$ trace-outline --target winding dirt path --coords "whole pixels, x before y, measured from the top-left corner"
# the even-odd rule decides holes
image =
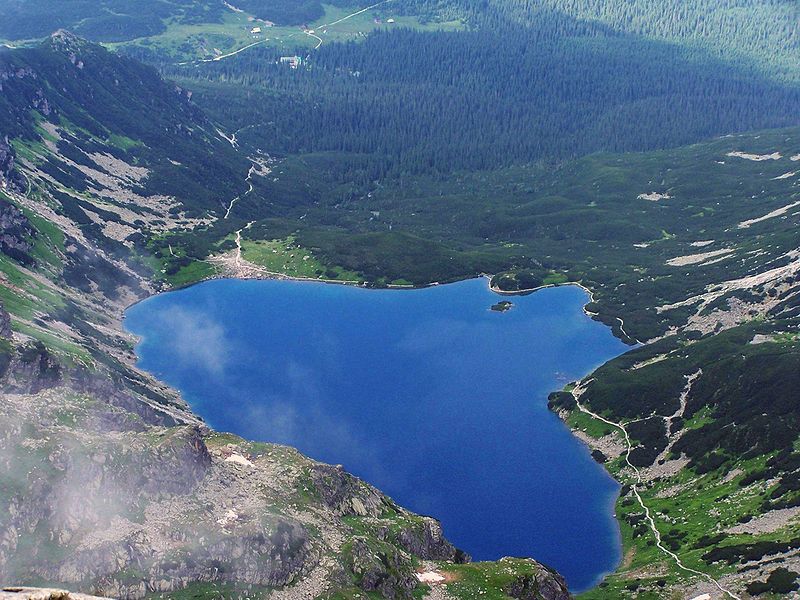
[[[304,29],[303,33],[317,41],[317,45],[314,46],[314,50],[319,50],[319,48],[323,43],[323,39],[316,34],[315,31],[320,31],[327,27],[331,27],[373,9],[389,2],[393,2],[395,0],[384,0],[381,2],[368,6],[334,21],[332,21],[323,25],[319,25],[314,29]]]
[[[316,35],[314,32],[336,25],[356,16],[394,0],[382,0],[382,1],[366,7],[332,22],[317,26],[314,30],[303,30],[304,34],[317,40],[318,42],[313,50],[317,50],[323,43],[323,39]]]
[[[231,52],[210,58],[199,59],[176,63],[180,66],[201,63],[217,62],[234,56],[264,42],[269,41],[265,38],[249,44]],[[321,25],[316,28],[318,30],[336,25],[358,15],[394,0],[384,0],[359,10],[334,21]],[[303,30],[304,34],[317,40],[317,44],[313,50],[317,50],[323,43],[323,39],[312,32],[315,30]],[[225,3],[227,7],[235,12],[244,12],[231,5]],[[290,37],[295,34],[289,34]]]
[[[685,565],[676,554],[664,546],[660,534],[650,510],[641,496],[638,487],[643,484],[643,479],[638,468],[630,462],[630,455],[634,446],[624,425],[605,418],[593,412],[580,403],[580,398],[591,380],[579,384],[572,392],[579,410],[584,413],[596,419],[621,431],[625,439],[627,450],[625,456],[626,462],[635,474],[636,482],[631,484],[631,488],[640,506],[644,512],[646,520],[656,540],[657,547],[666,555],[671,558],[680,569],[701,577],[713,585],[721,592],[734,600],[742,600],[739,596],[723,586],[715,579],[708,574]],[[698,377],[699,373],[692,375],[692,381]],[[666,419],[675,417],[665,417]]]
[[[323,39],[318,36],[311,31],[309,30],[304,30],[303,33],[308,36],[313,38],[313,39],[317,40],[317,44],[314,48],[313,50],[317,50],[323,43]]]
[[[248,185],[248,190],[242,194],[232,199],[229,205],[223,218],[225,220],[229,218],[231,211],[236,203],[238,201],[253,192],[254,188],[251,180],[253,175],[256,173],[256,169],[257,163],[251,161],[251,166],[245,179],[245,181]]]
[[[220,61],[225,59],[236,55],[250,48],[263,43],[267,41],[266,39],[262,39],[247,45],[234,51],[218,56],[211,58],[205,59],[201,59],[197,62],[204,62],[202,63]]]
[[[620,317],[616,317],[617,321],[619,322],[620,332],[627,338],[631,340],[637,344],[642,344],[642,342],[630,335],[625,331],[625,325],[623,319]]]
[[[346,16],[339,19],[335,21],[322,25],[318,26],[317,29],[321,29],[335,25],[340,23],[353,17],[368,11],[382,5],[394,0],[382,0],[382,1],[366,7]]]

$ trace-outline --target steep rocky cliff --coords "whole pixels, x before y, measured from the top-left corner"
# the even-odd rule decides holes
[[[0,301],[0,338],[10,339],[13,335],[11,325],[11,315],[7,312]]]
[[[8,188],[20,192],[24,191],[25,187],[25,182],[23,177],[15,167],[15,155],[12,147],[10,146],[8,138],[0,139],[0,188]],[[2,230],[3,226],[0,226],[0,230]]]
[[[34,231],[29,221],[17,207],[0,197],[0,252],[21,261],[31,261],[28,253],[33,245],[32,236]],[[2,154],[2,147],[0,147],[0,154]]]

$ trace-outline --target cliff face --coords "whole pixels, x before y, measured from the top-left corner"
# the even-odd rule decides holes
[[[571,598],[564,580],[556,572],[546,568],[540,568],[535,575],[522,576],[518,578],[505,589],[506,593],[511,597],[520,600],[566,600]]]
[[[10,359],[3,388],[7,391],[14,391],[30,393],[34,393],[57,384],[62,380],[61,366],[55,358],[45,347],[41,342],[32,342],[21,346],[10,354]]]
[[[33,245],[32,238],[34,230],[29,221],[17,207],[0,197],[0,252],[23,262],[29,262],[28,253]],[[10,182],[14,180],[6,180],[2,171],[2,157],[3,149],[0,143],[0,183],[4,181]]]
[[[12,335],[11,320],[11,315],[5,309],[0,302],[0,338],[10,339]],[[0,376],[2,376],[1,372]]]
[[[8,188],[18,192],[23,192],[25,188],[25,182],[23,177],[15,167],[15,155],[12,147],[10,146],[8,138],[0,139],[0,188]]]

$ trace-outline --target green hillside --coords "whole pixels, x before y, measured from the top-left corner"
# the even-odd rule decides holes
[[[447,573],[448,582],[432,591],[458,598],[535,598],[549,585],[563,599],[563,585],[545,568],[529,560],[471,565],[437,533],[436,522],[410,514],[362,482],[278,446],[258,445],[207,430],[172,391],[135,368],[131,339],[119,327],[125,306],[154,293],[214,277],[286,277],[403,287],[488,275],[498,293],[525,293],[542,286],[578,282],[593,294],[586,310],[632,346],[629,352],[551,396],[551,406],[624,486],[617,505],[625,559],[587,598],[783,597],[799,588],[800,412],[797,401],[800,368],[800,93],[796,5],[779,0],[619,1],[397,0],[367,9],[353,2],[241,2],[0,0],[0,38],[20,47],[0,50],[0,391],[11,399],[3,405],[3,439],[33,439],[0,459],[0,512],[18,534],[0,543],[0,575],[13,572],[36,584],[65,583],[115,596],[244,597],[283,587],[314,598],[421,598],[431,591],[413,576],[420,569]],[[91,506],[81,522],[62,521],[52,502],[77,485],[72,475],[116,484],[107,506]],[[245,539],[232,535],[221,491],[230,484],[244,497],[268,497],[274,510],[253,513]],[[239,571],[229,557],[264,543],[275,552],[268,570]],[[190,539],[209,536],[218,554],[197,554]],[[162,529],[169,506],[181,506],[174,530]],[[140,473],[164,484],[165,492],[140,485]],[[254,479],[233,470],[249,463],[257,470]],[[117,476],[117,456],[133,473]],[[60,457],[74,450],[75,470]],[[206,568],[223,573],[209,585]],[[58,27],[107,44],[95,45]]]

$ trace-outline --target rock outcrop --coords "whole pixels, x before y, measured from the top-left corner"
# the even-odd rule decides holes
[[[51,351],[46,348],[41,342],[31,342],[20,346],[10,352],[10,364],[7,374],[2,383],[3,388],[9,391],[25,393],[35,393],[57,386],[62,380],[62,369],[58,360]]]
[[[441,525],[437,520],[423,516],[416,525],[401,529],[396,535],[396,542],[408,551],[415,555],[428,560],[442,560],[457,563],[465,563],[470,561],[470,556],[456,547],[445,538]]]
[[[12,331],[11,316],[5,309],[0,301],[0,338],[10,339],[13,333]],[[2,377],[2,373],[0,373],[0,377]]]
[[[572,597],[568,590],[565,580],[556,572],[537,563],[536,574],[521,576],[504,590],[507,595],[518,600],[570,600]]]
[[[410,565],[395,548],[389,545],[371,545],[364,539],[360,538],[353,541],[349,549],[350,568],[356,577],[359,587],[368,592],[377,592],[383,597],[392,600],[399,598],[409,598],[417,583],[413,570]]]
[[[0,140],[0,189],[7,189],[22,193],[25,189],[25,179],[15,167],[15,153],[6,136]],[[4,230],[0,224],[0,231]]]
[[[255,444],[190,423],[167,426],[148,424],[142,416],[69,386],[69,376],[61,385],[35,386],[29,382],[42,381],[43,363],[52,360],[34,347],[35,360],[16,390],[6,389],[0,409],[0,477],[10,492],[0,497],[0,580],[5,582],[56,581],[70,589],[109,597],[136,598],[210,583],[257,591],[321,581],[323,590],[354,586],[387,598],[410,599],[418,583],[413,569],[416,559],[462,560],[466,557],[444,539],[438,521],[409,513],[371,486],[340,469],[311,461],[292,449],[270,444]]]
[[[6,582],[40,580],[59,581],[73,589],[114,597],[139,598],[154,592],[169,592],[200,581],[267,587],[286,586],[318,563],[321,543],[289,507],[294,491],[290,477],[285,488],[275,486],[278,465],[268,460],[246,461],[248,466],[227,459],[234,453],[231,448],[220,449],[217,435],[195,426],[153,427],[112,432],[99,430],[94,423],[121,411],[88,396],[74,395],[62,388],[31,394],[6,394],[0,427],[0,480],[13,483],[0,511],[0,579]]]
[[[20,209],[0,196],[0,251],[14,259],[24,263],[30,263],[31,259],[28,255],[33,246],[34,229]],[[2,172],[0,173],[0,181],[5,181]],[[3,165],[0,162],[0,172]],[[2,148],[0,148],[0,154],[2,154]]]

